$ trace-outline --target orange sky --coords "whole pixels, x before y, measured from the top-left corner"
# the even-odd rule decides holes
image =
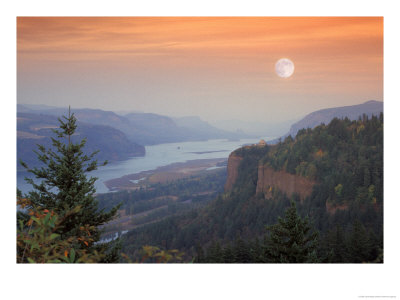
[[[130,109],[174,115],[199,115],[208,120],[221,118],[221,110],[229,118],[236,118],[262,120],[266,118],[272,120],[296,118],[317,109],[336,106],[358,104],[372,99],[383,100],[383,18],[375,17],[317,17],[294,17],[176,18],[155,18],[151,17],[129,18],[24,18],[17,19],[17,40],[18,102],[23,103],[35,103],[109,109]],[[285,79],[279,78],[274,72],[274,62],[283,57],[291,58],[295,65],[295,71],[292,77]]]

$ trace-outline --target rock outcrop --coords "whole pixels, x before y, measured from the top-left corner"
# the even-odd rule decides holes
[[[277,188],[287,195],[289,197],[294,193],[299,194],[302,200],[311,194],[315,182],[301,176],[288,173],[284,171],[276,171],[268,166],[260,164],[258,168],[258,177],[256,190],[256,194],[264,193],[267,199],[272,196],[271,192],[272,188]],[[225,192],[231,191],[239,175],[238,169],[243,158],[234,152],[229,155],[227,170],[227,180],[225,184]]]
[[[306,197],[310,195],[315,182],[311,181],[304,177],[298,175],[294,175],[283,171],[276,171],[270,167],[265,165],[259,165],[258,170],[258,179],[257,183],[256,194],[264,193],[267,198],[271,191],[271,188],[277,188],[283,192],[289,197],[294,193],[299,194],[302,200]]]
[[[267,144],[265,140],[263,139],[261,139],[258,144],[258,146],[266,146]]]
[[[348,203],[338,204],[333,204],[328,201],[326,201],[326,211],[331,215],[335,214],[337,210],[347,210],[349,206]]]
[[[243,158],[237,155],[233,152],[234,153],[231,153],[228,159],[227,170],[227,179],[225,185],[225,192],[230,191],[233,187],[233,186],[237,179],[238,175],[238,169],[239,165]]]

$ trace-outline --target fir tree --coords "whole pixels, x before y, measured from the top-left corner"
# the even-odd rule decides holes
[[[248,245],[239,237],[240,238],[237,238],[235,242],[234,253],[235,262],[238,263],[250,263],[251,261],[251,253],[250,253]]]
[[[234,263],[235,261],[234,253],[232,248],[229,244],[224,247],[222,257],[223,255],[223,262],[226,263]]]
[[[59,118],[60,125],[58,130],[53,130],[57,137],[52,139],[53,148],[45,149],[43,145],[38,145],[37,157],[42,163],[42,167],[29,168],[22,160],[21,165],[36,178],[37,183],[29,178],[24,178],[34,189],[25,196],[29,199],[33,206],[52,210],[62,218],[68,212],[80,206],[79,212],[75,214],[73,218],[69,218],[58,231],[62,239],[66,239],[80,235],[82,227],[89,226],[93,230],[87,231],[87,235],[91,237],[92,243],[83,243],[77,247],[86,248],[87,252],[108,253],[103,262],[113,262],[119,260],[118,247],[113,247],[108,243],[101,244],[97,243],[100,239],[101,231],[98,227],[113,219],[117,212],[119,206],[112,208],[108,213],[98,209],[98,203],[94,197],[95,191],[94,183],[98,179],[94,177],[88,178],[86,174],[91,171],[96,170],[98,166],[97,162],[94,158],[98,151],[88,155],[84,154],[83,149],[86,142],[85,138],[75,143],[73,141],[77,126],[75,116],[69,110],[68,117]]]
[[[263,262],[262,257],[262,248],[259,240],[257,236],[256,239],[252,242],[250,247],[251,261],[253,263],[259,263]]]
[[[197,243],[196,246],[196,255],[194,261],[194,263],[204,263],[205,261],[205,255],[203,249],[200,244],[201,243]]]
[[[370,252],[371,254],[372,249],[368,234],[365,228],[359,220],[356,220],[353,224],[352,232],[351,233],[348,242],[349,258],[349,262],[353,263],[357,263],[368,262],[371,258]]]
[[[210,247],[208,248],[206,262],[209,263],[223,263],[223,255],[220,243],[217,241],[218,242],[213,241]]]
[[[337,224],[336,227],[330,230],[325,234],[323,236],[320,240],[319,251],[319,256],[323,258],[322,262],[333,263],[342,263],[347,262],[347,247],[345,234],[343,229],[341,225]]]
[[[295,203],[291,200],[291,206],[286,211],[284,219],[278,217],[278,224],[266,227],[270,234],[266,238],[265,243],[265,262],[276,263],[313,263],[319,261],[317,257],[316,252],[318,233],[312,230],[307,217],[303,219],[298,215]]]

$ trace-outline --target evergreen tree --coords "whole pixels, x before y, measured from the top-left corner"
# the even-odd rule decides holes
[[[251,254],[247,245],[241,238],[237,238],[235,242],[234,250],[234,254],[235,262],[238,263],[250,263],[252,258],[251,255]]]
[[[223,263],[223,255],[221,247],[219,241],[215,242],[214,240],[209,248],[208,247],[206,262],[209,263]]]
[[[370,250],[369,255],[369,261],[378,262],[383,262],[383,245],[379,240],[379,239],[376,235],[371,229],[368,233],[369,239]]]
[[[88,253],[86,249],[75,248],[78,243],[90,243],[92,239],[85,233],[92,228],[87,227],[81,227],[81,234],[67,239],[61,239],[59,234],[56,233],[59,227],[63,225],[67,219],[73,217],[81,208],[77,207],[72,211],[66,212],[63,218],[59,218],[54,212],[40,207],[34,207],[29,199],[17,197],[17,205],[22,209],[30,207],[27,211],[28,220],[24,223],[24,219],[20,219],[17,229],[17,263],[94,263],[99,262],[104,258],[105,254],[96,252]]]
[[[25,178],[28,183],[32,185],[33,190],[26,195],[34,207],[41,207],[53,211],[62,218],[66,213],[79,207],[79,211],[71,218],[67,218],[65,223],[56,231],[63,240],[81,234],[81,228],[87,226],[91,228],[86,234],[91,237],[92,242],[81,243],[78,247],[86,249],[88,253],[107,253],[103,262],[113,262],[119,260],[118,247],[114,247],[109,243],[97,243],[100,239],[100,226],[113,219],[117,212],[119,206],[114,207],[108,212],[98,209],[98,203],[94,197],[95,191],[94,184],[97,178],[93,177],[87,178],[86,173],[97,169],[98,165],[94,157],[98,151],[89,155],[83,154],[86,138],[74,143],[76,128],[76,119],[69,109],[68,117],[59,118],[60,125],[58,130],[53,130],[57,137],[52,139],[53,148],[45,149],[43,145],[38,145],[37,157],[43,164],[42,168],[30,168],[21,160],[21,165],[29,172],[33,174],[40,183],[35,183],[33,179]]]
[[[359,220],[357,220],[353,223],[353,227],[348,242],[349,262],[354,263],[358,263],[367,262],[371,259],[371,255],[372,249],[368,234],[365,228]]]
[[[222,257],[223,255],[223,262],[226,263],[233,263],[235,262],[234,253],[232,248],[229,244],[224,247]]]
[[[347,262],[347,247],[345,238],[345,234],[341,225],[336,225],[336,227],[328,231],[320,240],[319,253],[320,251],[320,257],[324,257],[322,262],[335,263],[342,263]]]
[[[196,246],[196,255],[194,261],[194,263],[204,263],[205,261],[205,257],[203,249],[200,244],[201,243],[197,243]]]
[[[334,236],[333,250],[334,252],[333,262],[339,263],[341,262],[345,262],[346,260],[346,250],[345,237],[343,229],[341,226],[337,225],[336,228]]]
[[[291,200],[291,206],[286,211],[284,219],[278,217],[278,224],[266,227],[270,234],[266,237],[265,244],[265,261],[272,263],[314,263],[319,261],[316,252],[318,233],[312,230],[307,217],[303,219],[298,215],[295,203]]]
[[[250,249],[251,259],[252,264],[253,263],[259,263],[263,262],[262,256],[262,248],[259,240],[258,237],[251,243]]]

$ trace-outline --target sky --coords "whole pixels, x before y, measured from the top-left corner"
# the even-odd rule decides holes
[[[207,121],[237,119],[246,121],[273,122],[298,119],[315,110],[331,107],[359,104],[371,100],[383,101],[383,17],[128,17],[17,17],[17,103],[94,108],[117,111],[139,111],[156,113],[171,116],[188,116],[197,115]],[[282,58],[288,58],[295,64],[294,74],[288,78],[280,78],[275,72],[275,63]]]

